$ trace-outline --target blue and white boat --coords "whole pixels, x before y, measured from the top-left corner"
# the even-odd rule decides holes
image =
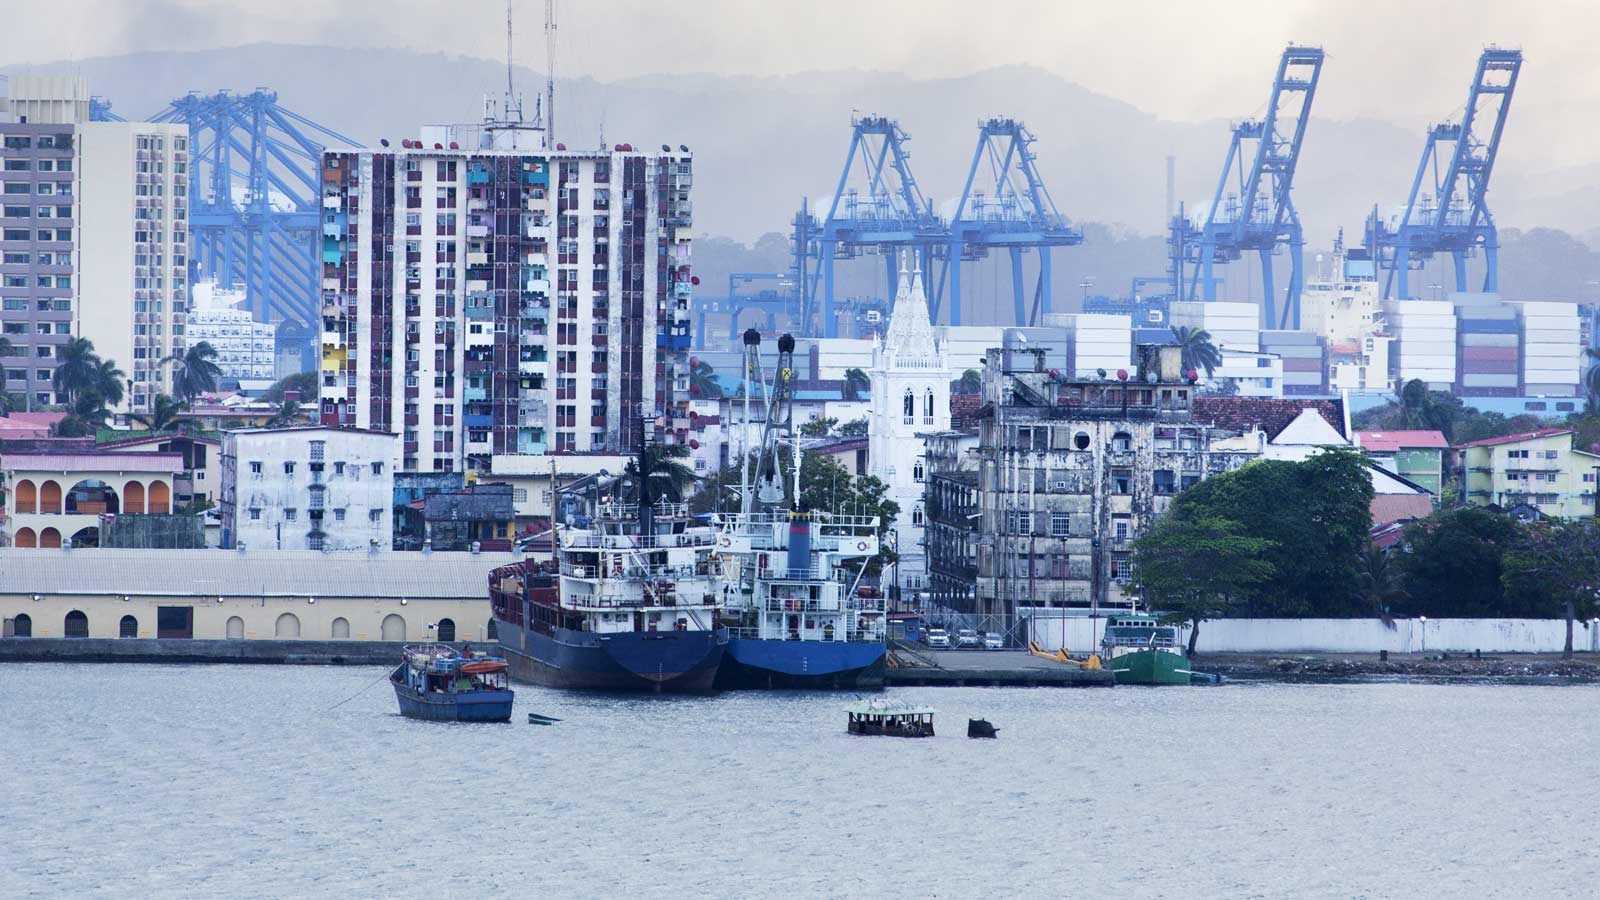
[[[855,689],[883,687],[886,652],[886,609],[877,589],[861,585],[867,561],[879,552],[877,516],[840,516],[780,509],[772,512],[720,516],[719,548],[727,574],[723,604],[731,624],[728,650],[718,682],[725,687]]]
[[[437,721],[486,722],[508,722],[511,716],[515,693],[507,686],[508,663],[504,658],[478,653],[464,654],[445,644],[423,644],[404,647],[402,663],[389,674],[402,713],[404,717]]]

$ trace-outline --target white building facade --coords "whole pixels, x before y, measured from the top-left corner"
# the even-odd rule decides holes
[[[364,430],[319,426],[276,429],[243,429],[227,432],[222,445],[221,513],[223,547],[286,550],[354,551],[388,550],[392,547],[394,475],[399,458],[398,435]]]
[[[218,354],[213,361],[221,370],[223,377],[238,380],[276,380],[276,330],[272,325],[255,321],[248,310],[239,308],[247,298],[243,290],[223,288],[214,282],[201,282],[193,286],[191,310],[187,317],[186,346],[191,348],[202,342],[208,343]]]
[[[919,591],[927,586],[924,500],[927,463],[923,434],[950,430],[949,371],[943,348],[932,325],[920,273],[902,273],[891,319],[882,343],[875,349],[872,371],[872,408],[869,420],[868,471],[888,485],[887,497],[900,507],[893,527],[899,560],[897,577],[902,590]]]

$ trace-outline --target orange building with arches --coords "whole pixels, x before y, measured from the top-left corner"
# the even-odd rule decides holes
[[[98,546],[104,516],[175,514],[174,489],[185,473],[183,455],[176,453],[85,450],[73,452],[11,452],[0,458],[0,472],[6,485],[4,522],[0,524],[0,543],[23,549],[74,546]]]

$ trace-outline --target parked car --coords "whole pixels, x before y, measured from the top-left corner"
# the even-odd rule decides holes
[[[932,627],[925,630],[925,641],[930,649],[948,649],[951,645],[949,633],[945,629],[936,627]]]
[[[979,649],[981,646],[981,641],[978,634],[974,629],[968,628],[962,628],[957,631],[955,644],[958,649]]]
[[[996,632],[988,632],[983,635],[983,648],[987,650],[1000,650],[1004,648],[1004,642],[1002,636]]]

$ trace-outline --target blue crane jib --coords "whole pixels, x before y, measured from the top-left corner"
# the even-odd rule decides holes
[[[1237,261],[1249,250],[1259,254],[1263,289],[1263,322],[1269,327],[1299,327],[1300,298],[1303,281],[1303,233],[1290,193],[1324,59],[1323,49],[1291,45],[1282,53],[1263,117],[1235,124],[1231,142],[1213,198],[1202,216],[1192,223],[1182,213],[1170,224],[1169,255],[1174,297],[1185,300],[1217,300],[1214,266]],[[1291,270],[1280,316],[1271,260],[1282,248],[1287,251]]]
[[[251,312],[260,320],[318,323],[320,315],[321,156],[327,140],[341,146],[357,147],[361,145],[279,105],[275,92],[259,89],[247,94],[189,95],[174,101],[150,121],[187,124],[191,149],[190,178],[191,281],[211,277],[224,285],[243,285]]]
[[[1394,220],[1386,221],[1374,210],[1368,221],[1366,245],[1385,272],[1383,298],[1416,299],[1408,273],[1421,267],[1437,253],[1449,253],[1453,260],[1455,290],[1467,291],[1466,261],[1481,246],[1485,262],[1484,292],[1498,291],[1497,233],[1486,201],[1489,184],[1522,62],[1522,51],[1489,47],[1482,51],[1460,121],[1430,125],[1404,211]]]
[[[961,325],[961,261],[984,259],[992,249],[1006,249],[1010,254],[1015,322],[1019,325],[1038,324],[1040,313],[1049,314],[1052,306],[1050,248],[1082,244],[1083,236],[1057,208],[1039,173],[1031,146],[1035,138],[1022,122],[1009,118],[992,118],[979,123],[979,139],[950,228],[950,244],[930,299],[930,314],[937,320],[947,277],[950,287],[950,323]],[[1022,255],[1026,248],[1037,248],[1040,262],[1031,311],[1026,302]]]

